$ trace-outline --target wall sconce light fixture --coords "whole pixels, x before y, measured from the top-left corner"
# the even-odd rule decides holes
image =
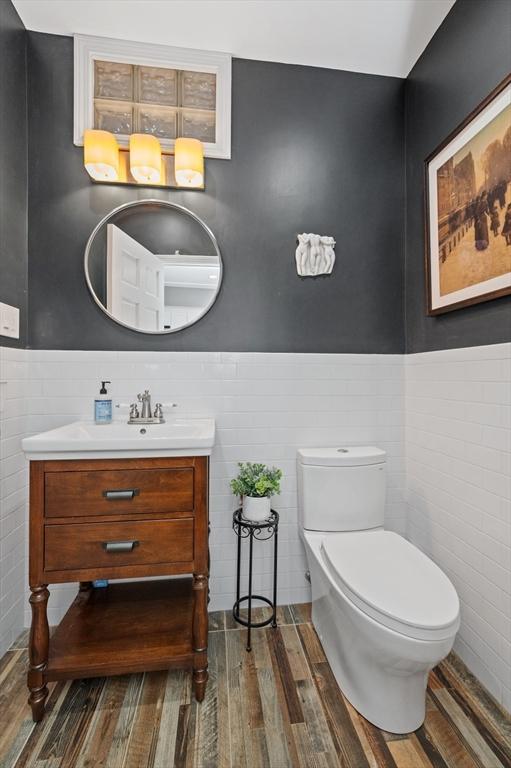
[[[89,129],[84,131],[84,165],[89,174],[95,181],[106,182],[117,182],[119,177],[119,148],[114,135],[107,131],[99,130],[91,130]]]
[[[174,154],[162,153],[160,142],[155,136],[148,134],[134,134],[130,136],[129,148],[119,147],[115,135],[107,131],[91,129],[84,131],[84,166],[93,180],[100,183],[139,185],[172,188],[204,189],[204,160],[202,143],[198,139],[180,138],[175,140]]]
[[[132,175],[138,183],[155,185],[160,183],[161,177],[161,168],[162,160],[160,143],[155,136],[148,134],[132,134],[129,141],[130,171]]]
[[[183,187],[202,187],[204,183],[204,161],[202,144],[199,140],[192,138],[177,138],[175,144],[175,175],[178,186]]]

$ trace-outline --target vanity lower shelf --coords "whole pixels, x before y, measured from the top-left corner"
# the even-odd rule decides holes
[[[80,591],[60,624],[51,637],[49,657],[45,675],[47,681],[122,674],[143,671],[153,671],[182,666],[189,667],[193,660],[192,632],[193,600],[193,579],[189,577],[153,581],[112,584],[105,588],[91,588]]]

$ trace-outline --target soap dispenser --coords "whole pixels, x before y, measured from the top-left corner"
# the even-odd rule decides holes
[[[102,381],[99,395],[94,402],[94,416],[96,424],[106,424],[112,422],[112,400],[109,396],[105,385],[112,383],[109,381]]]

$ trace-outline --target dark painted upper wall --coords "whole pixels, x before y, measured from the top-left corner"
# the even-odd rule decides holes
[[[0,345],[25,347],[26,341],[27,313],[27,119],[26,96],[26,31],[10,0],[0,0],[0,301],[20,307],[20,341],[0,336]]]
[[[407,352],[413,352],[499,343],[511,340],[511,297],[502,298],[434,317],[427,317],[425,313],[423,184],[424,160],[440,143],[496,86],[511,70],[511,2],[507,0],[458,0],[410,74],[406,84],[406,306],[405,319]]]
[[[106,211],[124,201],[156,194],[152,191],[92,186],[82,168],[81,150],[72,146],[72,39],[29,33],[30,169],[30,292],[29,343],[36,347],[139,349],[193,349],[388,352],[401,352],[406,326],[407,352],[501,342],[511,337],[511,299],[503,298],[433,318],[425,317],[423,258],[423,160],[511,69],[511,4],[506,0],[458,0],[411,73],[406,88],[407,115],[406,318],[402,317],[403,264],[402,127],[403,95],[400,80],[310,68],[238,60],[233,63],[233,160],[207,162],[207,193],[156,192],[184,204],[200,213],[218,235],[227,269],[220,300],[209,315],[195,327],[168,337],[144,337],[116,326],[102,316],[86,292],[82,269],[82,252],[89,230]],[[21,346],[25,346],[27,321],[27,264],[25,31],[10,0],[0,1],[0,299],[21,307]],[[307,229],[336,236],[338,261],[333,277],[300,281],[293,268],[294,234]],[[19,344],[1,337],[1,344]]]
[[[30,346],[38,348],[141,349],[338,352],[402,352],[404,348],[403,313],[403,233],[404,189],[403,82],[398,79],[303,67],[241,60],[233,61],[233,131],[232,160],[206,160],[206,192],[155,191],[93,185],[83,169],[82,150],[73,146],[73,39],[29,32],[29,222]],[[83,274],[83,251],[89,233],[101,217],[114,206],[138,197],[160,196],[182,203],[202,216],[216,234],[224,258],[225,274],[219,299],[208,315],[194,327],[168,336],[144,336],[116,325],[103,315],[89,296]],[[332,235],[337,241],[337,263],[332,277],[303,280],[297,277],[294,259],[296,233],[306,231]]]

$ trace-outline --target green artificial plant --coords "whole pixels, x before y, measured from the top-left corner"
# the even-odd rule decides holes
[[[282,471],[275,467],[270,468],[261,463],[255,463],[247,462],[245,463],[238,463],[239,471],[237,477],[231,480],[230,485],[233,494],[242,497],[246,496],[253,497],[270,497],[280,493],[280,481],[282,477]]]

